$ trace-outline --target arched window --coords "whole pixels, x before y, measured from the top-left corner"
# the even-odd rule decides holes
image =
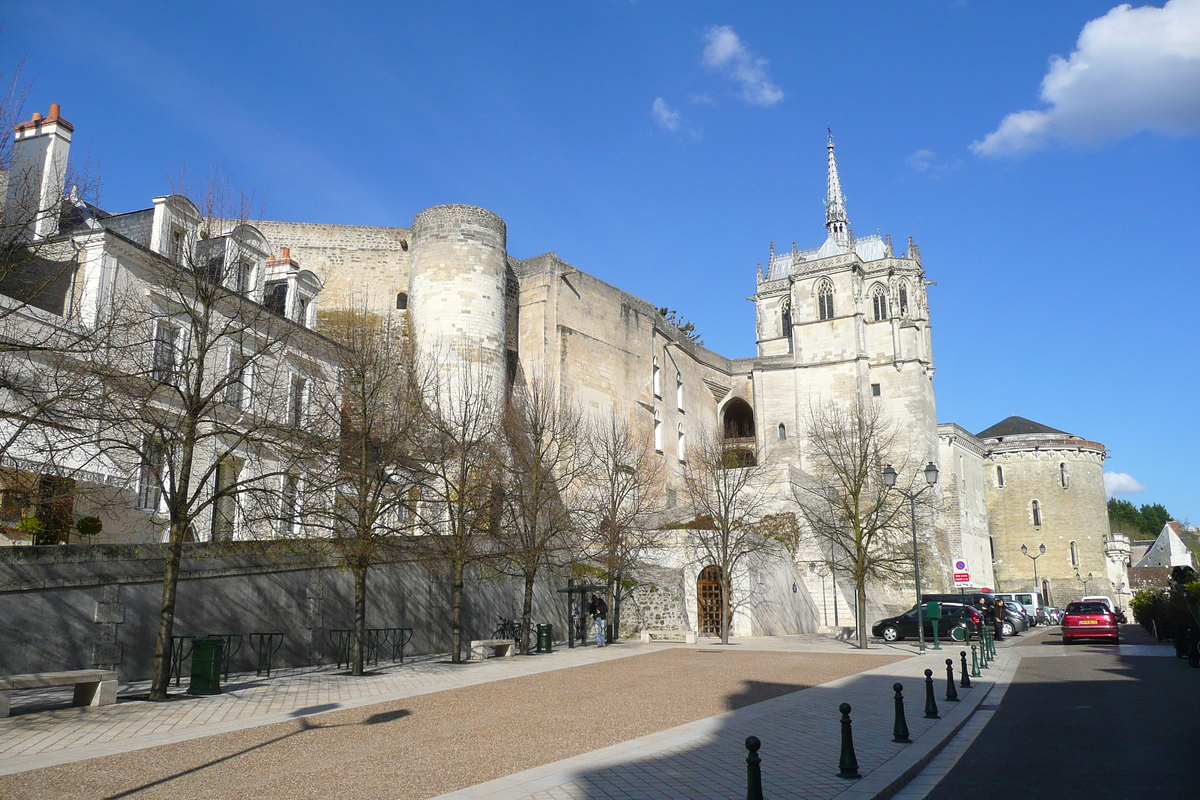
[[[660,413],[655,409],[654,416],[654,446],[656,451],[660,453],[663,451],[662,432],[662,422]]]
[[[654,397],[661,398],[661,379],[659,361],[657,356],[653,357],[652,376],[652,384]]]
[[[781,325],[782,335],[787,338],[789,353],[793,352],[793,318],[792,318],[790,297],[784,299],[781,309]]]
[[[680,423],[677,428],[677,456],[680,463],[686,462],[686,445],[684,427],[682,423]]]
[[[778,441],[786,441],[787,435],[786,427],[784,423],[779,423],[778,428]]]
[[[1031,502],[1032,519],[1035,526],[1041,526],[1042,522],[1039,502],[1036,499]]]
[[[881,321],[887,319],[888,315],[888,305],[886,292],[882,286],[877,285],[872,292],[872,297],[873,317],[875,321]]]
[[[1004,476],[1002,466],[996,466],[996,472],[997,484],[999,488],[1004,488]]]
[[[1064,489],[1068,488],[1068,479],[1066,467],[1065,462],[1060,463],[1060,480],[1062,488]]]
[[[820,283],[817,290],[819,307],[819,320],[825,320],[834,318],[834,304],[833,287],[832,282],[825,280]]]
[[[1074,541],[1070,541],[1070,557],[1072,566],[1077,568],[1079,565],[1079,561],[1077,543]]]
[[[755,437],[754,413],[752,407],[743,399],[739,397],[733,397],[722,410],[724,439],[738,439]]]
[[[902,281],[899,286],[898,294],[899,298],[899,313],[902,315],[908,315],[908,297],[907,282]]]
[[[396,296],[396,310],[406,310],[408,305],[408,294],[405,292],[399,292]]]
[[[681,374],[677,371],[676,376],[676,390],[677,408],[680,412],[684,410],[683,382]]]

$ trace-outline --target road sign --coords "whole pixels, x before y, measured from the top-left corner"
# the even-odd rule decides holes
[[[967,565],[965,560],[959,559],[954,562],[954,572],[967,572]]]
[[[970,582],[970,577],[969,573],[963,572],[956,572],[953,577],[954,583],[957,584],[966,584]]]

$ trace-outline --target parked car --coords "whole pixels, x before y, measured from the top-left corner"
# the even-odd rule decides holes
[[[1031,624],[1037,625],[1040,620],[1040,610],[1044,607],[1040,592],[1023,591],[1021,592],[1002,592],[994,594],[995,598],[1002,599],[1006,602],[1015,601],[1020,603],[1030,617]]]
[[[1098,638],[1110,639],[1115,643],[1119,643],[1119,635],[1117,619],[1108,606],[1101,602],[1091,602],[1076,601],[1067,604],[1061,624],[1062,635],[1064,645],[1079,639]]]
[[[1056,625],[1060,624],[1063,614],[1063,610],[1056,607],[1045,607],[1046,615],[1048,620],[1047,624]]]
[[[963,629],[967,640],[973,635],[977,636],[982,617],[976,609],[959,603],[941,603],[942,616],[939,623],[939,637],[945,640],[953,640],[952,630]],[[872,635],[890,642],[918,636],[917,619],[917,608],[915,606],[903,614],[878,621],[872,626]],[[928,603],[921,603],[926,638],[932,640],[933,635],[933,624],[927,615]]]
[[[1025,624],[1024,629],[1026,630],[1037,625],[1029,609],[1021,602],[1014,600],[1010,601],[1006,599],[1005,606],[1016,612],[1022,617]]]

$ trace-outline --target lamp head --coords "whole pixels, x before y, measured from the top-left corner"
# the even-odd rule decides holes
[[[884,483],[887,487],[895,487],[898,472],[889,464],[882,470],[882,475]]]
[[[1046,553],[1046,547],[1044,543],[1043,543],[1039,545],[1039,552],[1042,556]]]
[[[1026,545],[1022,544],[1020,548],[1020,550],[1024,556],[1028,554],[1028,549]]]
[[[924,469],[924,473],[927,483],[931,486],[937,484],[938,474],[938,468],[931,460]]]

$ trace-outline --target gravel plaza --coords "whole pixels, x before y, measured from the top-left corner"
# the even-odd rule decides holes
[[[547,655],[450,665],[443,656],[421,656],[356,679],[330,667],[278,671],[271,678],[234,674],[221,695],[153,704],[132,699],[147,688],[140,684],[123,685],[118,705],[89,709],[67,708],[68,695],[26,692],[13,696],[13,716],[0,722],[0,796],[7,798],[309,797],[372,798],[542,798],[745,797],[745,737],[759,736],[765,797],[887,797],[918,772],[967,721],[997,680],[1003,682],[1015,663],[1001,648],[999,660],[953,703],[945,701],[945,658],[959,653],[951,648],[916,658],[911,644],[877,646],[865,653],[825,635],[734,639],[732,646],[624,643],[606,648],[562,649]],[[861,780],[838,779],[840,702],[850,702]],[[903,683],[912,744],[892,743],[892,683]],[[941,720],[924,719],[923,670],[933,669]]]

